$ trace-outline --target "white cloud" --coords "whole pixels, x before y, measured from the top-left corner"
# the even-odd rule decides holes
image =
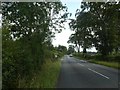
[[[62,32],[58,34],[55,35],[55,41],[53,38],[53,42],[52,42],[54,46],[63,45],[67,47],[67,49],[69,45],[68,45],[67,41],[69,40],[69,36],[73,33],[75,32],[73,31],[71,31],[68,24],[69,22],[68,20],[65,24],[65,28],[67,29],[63,30],[62,31]],[[75,15],[74,17],[76,9],[78,9],[80,5],[80,1],[82,0],[74,0],[76,1],[72,0],[61,0],[64,6],[65,3],[68,8],[68,12],[71,13],[72,13],[72,14],[71,18],[75,18]]]
[[[83,0],[61,0],[62,2],[67,3],[79,3]]]
[[[69,28],[68,22],[66,23],[65,24],[65,28],[67,29],[62,30],[62,32],[55,35],[55,38],[52,43],[53,43],[54,46],[63,45],[67,47],[68,49],[68,45],[67,41],[69,40],[69,36],[73,33],[75,32],[73,30],[72,32]]]
[[[0,28],[2,25],[2,14],[0,14]]]

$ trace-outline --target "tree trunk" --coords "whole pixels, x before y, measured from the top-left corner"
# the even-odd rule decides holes
[[[83,48],[83,53],[87,53],[86,48]]]
[[[119,47],[115,48],[115,52],[117,55],[118,51],[118,48]]]

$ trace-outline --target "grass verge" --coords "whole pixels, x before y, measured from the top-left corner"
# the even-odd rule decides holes
[[[113,62],[103,61],[91,60],[89,62],[102,65],[114,68],[119,69],[120,69],[120,64],[119,66],[118,62]]]
[[[21,79],[21,82],[22,86],[19,87],[23,87],[24,85],[24,88],[55,88],[57,81],[57,79],[59,75],[61,64],[60,60],[55,61],[53,62],[49,60],[47,60],[46,63],[43,64],[41,70],[36,74],[34,76],[31,80],[29,84],[30,85],[25,85],[25,81],[24,83],[25,80],[22,81]]]
[[[120,69],[120,63],[119,62],[109,61],[104,61],[92,59],[88,59],[87,61],[93,63],[102,65],[110,67],[117,69]],[[87,59],[82,57],[76,56],[75,57],[75,58],[82,59],[82,60],[86,60]]]

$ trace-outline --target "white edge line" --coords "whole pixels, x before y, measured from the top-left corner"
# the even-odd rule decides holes
[[[110,78],[96,71],[89,68],[88,67],[89,70],[102,76],[108,79],[110,79]]]
[[[83,65],[79,63],[78,62],[79,65],[83,66],[85,65]]]

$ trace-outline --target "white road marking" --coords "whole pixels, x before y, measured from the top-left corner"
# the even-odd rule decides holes
[[[79,61],[83,62],[87,62],[88,61],[82,60]]]
[[[110,79],[110,78],[96,71],[89,68],[88,67],[89,70],[102,76],[108,79]]]
[[[97,64],[93,64],[91,65],[95,65]]]
[[[84,66],[83,64],[78,63],[79,65]]]
[[[68,55],[67,58],[70,58]]]

